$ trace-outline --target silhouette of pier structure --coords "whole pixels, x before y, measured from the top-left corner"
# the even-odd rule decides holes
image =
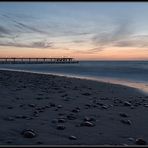
[[[80,62],[78,61],[74,60],[74,58],[0,58],[0,64],[72,64]]]

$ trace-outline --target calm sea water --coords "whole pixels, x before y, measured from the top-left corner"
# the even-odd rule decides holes
[[[135,87],[145,91],[148,92],[148,61],[80,61],[80,63],[76,64],[2,64],[0,65],[0,69],[22,70],[33,72],[37,72],[53,74],[76,77],[90,79],[95,79],[95,80],[108,82],[120,84]]]

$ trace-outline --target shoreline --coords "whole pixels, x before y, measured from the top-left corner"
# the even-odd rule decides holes
[[[80,76],[74,75],[70,76],[69,74],[65,75],[67,74],[61,74],[46,72],[38,72],[26,70],[8,69],[10,68],[6,69],[8,68],[0,68],[0,72],[2,70],[6,71],[23,72],[27,73],[40,74],[57,76],[68,78],[72,78],[84,80],[93,81],[100,83],[107,83],[115,85],[124,86],[129,88],[136,89],[137,91],[146,95],[148,95],[148,88],[144,89],[146,88],[144,88],[145,84],[138,82],[140,83],[136,82],[130,81],[129,82],[124,80],[120,80],[112,78],[103,77],[97,78],[93,78],[86,76]],[[136,84],[140,84],[141,87],[138,87],[140,86]],[[120,83],[123,82],[122,84]]]
[[[137,91],[137,89],[115,84],[94,81],[75,78],[70,78],[63,76],[49,75],[24,72],[20,72],[5,70],[0,70],[0,121],[1,125],[0,130],[1,133],[0,138],[0,145],[126,145],[135,145],[137,138],[141,138],[148,143],[147,125],[148,117],[147,118],[148,110],[148,96]],[[26,138],[22,131],[30,128],[33,138]]]

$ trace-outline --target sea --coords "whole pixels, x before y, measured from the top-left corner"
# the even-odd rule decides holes
[[[71,64],[0,64],[0,69],[11,70],[23,71],[37,73],[51,74],[69,77],[74,77],[84,79],[89,79],[93,80],[106,82],[115,84],[119,84],[137,88],[142,91],[146,93],[148,93],[148,61],[80,61],[79,63]]]

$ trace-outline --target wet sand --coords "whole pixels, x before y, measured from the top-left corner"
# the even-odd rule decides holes
[[[148,96],[140,92],[136,89],[120,85],[113,84],[93,81],[91,80],[84,80],[76,78],[69,78],[61,76],[48,75],[22,72],[4,71],[0,70],[0,141],[0,145],[74,145],[125,145],[147,144],[148,140]]]

